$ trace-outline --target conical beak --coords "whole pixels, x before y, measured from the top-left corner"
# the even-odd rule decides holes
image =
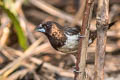
[[[39,32],[39,26],[35,28],[35,31]]]
[[[41,23],[39,26],[35,28],[35,31],[39,32],[43,32],[44,34],[45,30],[42,26]]]

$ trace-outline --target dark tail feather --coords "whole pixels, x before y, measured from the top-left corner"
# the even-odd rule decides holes
[[[90,31],[89,40],[91,40],[89,44],[87,45],[91,45],[93,43],[97,36],[97,31],[96,30],[94,31]],[[118,21],[113,21],[115,22],[110,23],[108,29],[109,29]]]
[[[113,21],[115,22],[110,23],[108,29],[109,29],[118,21]]]

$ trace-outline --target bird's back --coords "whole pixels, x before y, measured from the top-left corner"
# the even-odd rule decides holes
[[[66,37],[66,41],[65,41],[63,46],[58,48],[59,51],[66,53],[76,53],[78,48],[78,43],[81,35],[80,34],[80,29],[77,27],[65,27],[64,29],[64,33]]]

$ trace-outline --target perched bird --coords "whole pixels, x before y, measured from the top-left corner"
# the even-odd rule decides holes
[[[71,54],[77,53],[78,47],[78,45],[79,39],[84,37],[84,36],[80,34],[80,27],[64,27],[57,23],[52,21],[47,21],[49,22],[46,22],[42,24],[40,24],[37,28],[36,26],[36,31],[44,33],[48,38],[53,48],[59,51],[66,53],[73,53]],[[91,42],[92,44],[93,42],[97,36],[97,34],[96,30],[94,31],[90,31],[89,42],[88,42],[90,46]],[[115,23],[114,21],[113,23],[109,24],[109,28],[108,29]]]

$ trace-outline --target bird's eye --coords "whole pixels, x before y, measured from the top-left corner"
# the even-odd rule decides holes
[[[47,27],[50,27],[49,23],[48,25],[47,23]]]
[[[42,27],[42,24],[40,24],[39,27]]]
[[[42,24],[40,24],[36,29],[36,31],[41,32],[46,32],[46,31]]]

